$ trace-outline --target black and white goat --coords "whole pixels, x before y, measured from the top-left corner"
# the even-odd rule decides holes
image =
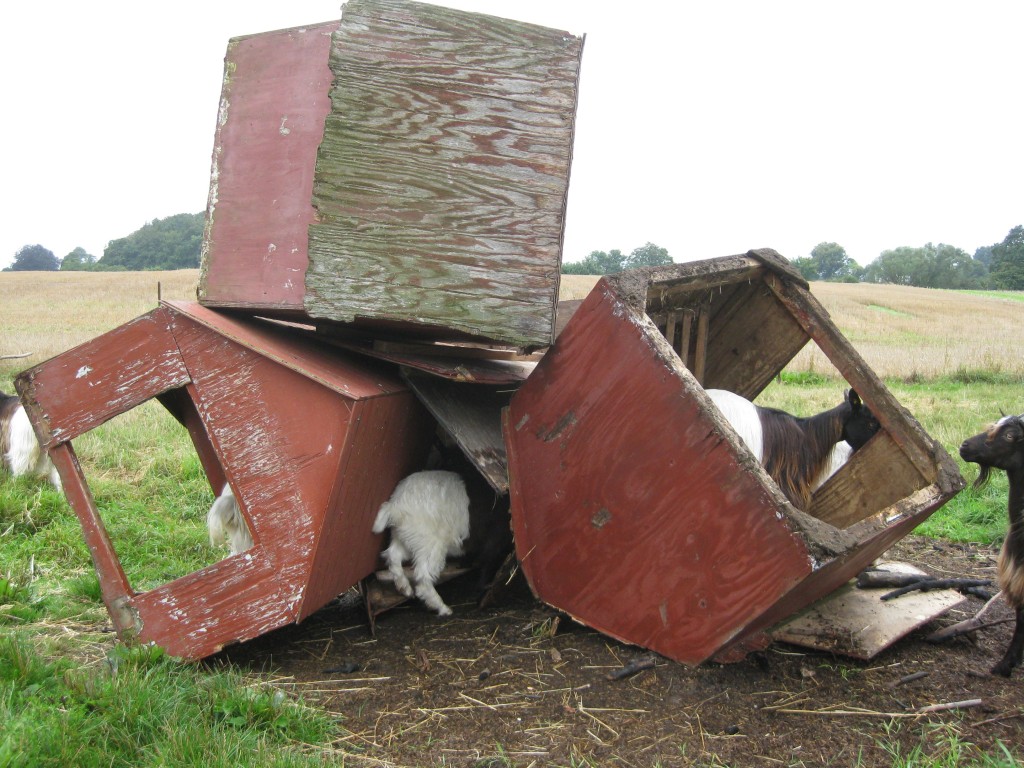
[[[707,393],[750,450],[795,507],[808,509],[812,494],[880,429],[878,421],[853,389],[848,390],[842,404],[811,417],[798,417],[777,409],[761,407],[734,393],[725,390],[709,389]]]
[[[992,468],[1006,471],[1009,483],[1008,502],[1009,527],[1000,552],[997,567],[998,583],[1007,602],[1016,614],[1015,629],[1010,643],[1003,657],[991,670],[993,674],[1009,677],[1013,668],[1021,663],[1024,652],[1024,415],[1012,415],[1003,417],[984,431],[965,440],[960,447],[960,456],[966,461],[976,463],[981,467],[974,485],[979,488],[988,481]]]
[[[478,591],[484,593],[512,548],[508,496],[497,495],[467,460],[464,473],[441,469],[416,472],[401,480],[388,500],[380,508],[373,526],[374,533],[382,533],[390,527],[391,542],[384,552],[388,577],[400,592],[409,597],[415,595],[441,616],[450,615],[451,610],[436,591],[435,585],[449,557],[468,557],[479,570]],[[410,560],[413,568],[411,585],[402,565]]]
[[[18,397],[0,392],[0,454],[3,464],[14,477],[26,475],[48,478],[55,488],[62,490],[61,479],[47,453],[41,448],[28,417]]]

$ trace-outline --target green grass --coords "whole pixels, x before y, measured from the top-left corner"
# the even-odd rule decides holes
[[[17,631],[0,637],[0,744],[0,766],[123,766],[148,765],[175,766],[308,766],[329,764],[325,758],[306,745],[330,742],[339,733],[339,725],[320,710],[305,706],[278,689],[254,684],[236,672],[175,662],[153,646],[118,647],[100,664],[84,667],[29,632]]]
[[[1024,301],[1024,291],[975,290],[964,290],[959,293],[1017,301]]]
[[[915,744],[908,749],[896,737],[904,725],[897,720],[886,727],[887,735],[877,744],[891,760],[892,768],[1014,768],[1020,765],[1020,758],[1005,743],[997,742],[997,754],[985,754],[966,738],[957,723],[925,723],[914,727],[919,729]]]

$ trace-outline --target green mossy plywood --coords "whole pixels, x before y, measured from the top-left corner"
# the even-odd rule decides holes
[[[309,227],[309,257],[304,304],[308,316],[321,320],[421,326],[433,335],[478,338],[525,347],[549,346],[553,337],[582,38],[529,24],[400,0],[352,0],[345,5],[341,24],[333,38],[330,63],[334,76],[331,105],[317,159],[313,195],[318,220]]]

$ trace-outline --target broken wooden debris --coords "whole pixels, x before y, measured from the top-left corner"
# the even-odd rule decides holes
[[[938,630],[930,634],[926,639],[929,643],[942,643],[957,637],[977,631],[997,624],[1008,623],[1015,621],[1013,617],[992,622],[984,622],[983,617],[1003,593],[999,592],[988,600],[982,608],[971,618]]]
[[[559,30],[407,0],[348,0],[338,21],[232,39],[227,50],[203,245],[199,297],[203,305],[317,320],[317,325],[347,324],[408,337],[479,339],[526,348],[548,347],[554,336],[565,212],[583,38]]]
[[[525,576],[539,599],[605,633],[687,663],[738,658],[769,641],[768,629],[842,586],[965,485],[954,461],[899,404],[840,333],[791,267],[775,251],[761,250],[734,257],[628,272],[601,280],[515,395],[503,416],[516,547]],[[809,340],[814,340],[877,416],[883,429],[815,495],[809,515],[794,508],[726,426],[703,388],[725,388],[753,399]],[[688,341],[669,329],[672,312],[693,309],[707,319],[692,326]],[[743,566],[723,566],[742,551]]]
[[[622,667],[609,673],[606,677],[610,680],[622,680],[633,676],[644,670],[655,668],[658,659],[652,655],[648,655],[635,659]]]
[[[964,597],[954,590],[944,590],[924,593],[918,592],[908,595],[896,602],[881,602],[876,594],[857,588],[850,582],[774,628],[770,634],[774,640],[865,660],[873,658],[901,638],[963,603]]]
[[[372,572],[382,543],[371,531],[373,515],[401,477],[423,464],[436,425],[395,372],[347,355],[283,326],[218,313],[191,302],[164,302],[157,310],[21,373],[15,383],[29,416],[57,466],[91,552],[106,607],[121,638],[156,642],[174,656],[198,658],[308,616]],[[155,397],[187,428],[214,491],[229,480],[255,543],[252,549],[150,590],[138,593],[127,579],[74,452],[75,438]]]
[[[978,593],[979,588],[992,585],[991,579],[944,578],[926,577],[902,586],[881,596],[879,600],[886,601],[891,600],[915,591],[925,592],[933,590],[953,589],[962,593],[980,596],[984,595],[984,599],[988,599],[992,596],[987,593]]]

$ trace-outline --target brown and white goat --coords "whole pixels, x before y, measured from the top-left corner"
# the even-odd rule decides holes
[[[846,392],[844,402],[831,409],[810,417],[798,417],[777,409],[761,407],[734,393],[724,390],[708,389],[707,393],[751,451],[793,505],[801,509],[808,509],[813,492],[843,465],[854,451],[862,447],[879,429],[878,421],[853,388]]]
[[[960,447],[961,459],[980,465],[980,472],[973,486],[980,487],[988,481],[992,468],[1006,471],[1009,483],[1008,502],[1009,528],[1000,552],[997,568],[999,586],[1007,602],[1016,614],[1015,632],[1003,657],[990,672],[1009,678],[1013,668],[1021,663],[1024,652],[1024,415],[1005,416],[984,431],[965,440]]]
[[[62,490],[61,479],[47,453],[41,448],[28,417],[18,397],[0,392],[0,455],[3,464],[14,477],[26,475],[48,478],[55,488]]]

